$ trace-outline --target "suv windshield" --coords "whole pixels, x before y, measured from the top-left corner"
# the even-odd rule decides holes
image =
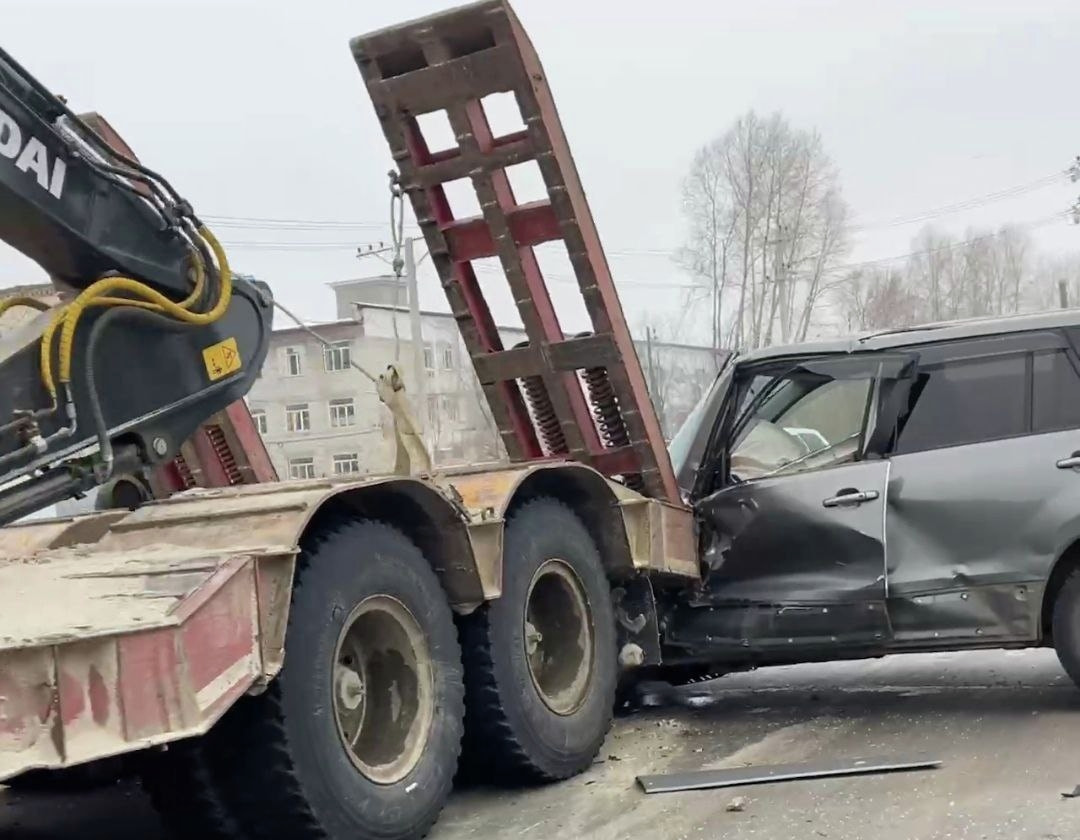
[[[833,379],[800,368],[780,379],[773,380],[766,397],[756,405],[731,448],[731,468],[734,475],[743,480],[793,470],[814,468],[851,459],[857,450],[871,383],[866,379]]]

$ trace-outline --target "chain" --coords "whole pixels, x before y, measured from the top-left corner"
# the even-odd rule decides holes
[[[397,320],[401,305],[400,294],[404,264],[403,252],[404,242],[403,230],[404,222],[404,192],[397,172],[391,169],[388,173],[390,194],[390,221],[392,245],[392,260],[391,265],[394,276],[394,309],[391,315],[394,335],[394,362],[400,361],[400,338]]]
[[[295,314],[275,299],[272,304],[283,313],[301,329],[310,335],[327,350],[333,350],[335,345],[306,324]],[[352,359],[352,354],[350,353],[349,365],[363,375],[374,384],[378,385],[379,377],[367,370]]]

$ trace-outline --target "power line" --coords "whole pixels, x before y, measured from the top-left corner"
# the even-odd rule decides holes
[[[223,241],[223,245],[234,250],[283,250],[306,251],[333,250],[349,250],[360,256],[377,255],[391,252],[393,248],[383,242],[287,242],[269,240],[267,241]]]
[[[972,209],[1041,189],[1058,182],[1063,182],[1067,173],[1062,170],[1050,175],[1022,184],[913,214],[895,217],[887,220],[852,225],[851,230],[856,232],[865,230],[887,228],[925,221],[965,210]]]
[[[1069,211],[1060,211],[1041,219],[1025,223],[1013,225],[998,231],[980,235],[961,241],[948,243],[934,248],[917,250],[889,257],[875,259],[839,265],[825,269],[823,273],[835,273],[896,262],[905,260],[915,256],[957,249],[983,241],[1000,237],[1012,229],[1029,230],[1040,228],[1059,220],[1063,220],[1069,215]]]
[[[1065,179],[1069,172],[1060,170],[1035,180],[974,197],[929,209],[874,222],[858,223],[852,226],[852,230],[857,231],[892,227],[924,221],[1014,197],[1040,189]],[[204,215],[204,219],[220,228],[307,231],[385,229],[386,222],[322,219],[283,218],[227,215]],[[649,248],[629,248],[625,249],[612,249],[606,253],[612,256],[647,256],[670,257],[674,249]],[[409,225],[411,232],[420,230],[414,225]],[[337,247],[347,247],[342,244]]]
[[[340,250],[359,251],[359,256],[378,255],[389,249],[381,243],[369,250],[362,250],[367,244],[374,247],[375,243],[338,242],[332,243],[310,243],[260,241],[256,242],[227,242],[222,244],[234,249],[297,251]],[[1005,231],[997,231],[946,244],[929,250],[917,250],[891,256],[831,266],[824,269],[823,274],[834,274],[899,262],[924,254],[958,249],[982,241],[999,237]],[[710,284],[694,283],[677,283],[619,278],[616,284],[626,288],[654,288],[691,290],[712,288]],[[1072,212],[1071,208],[1031,222],[1018,224],[1005,229],[1033,230],[1068,217]],[[577,280],[573,276],[556,272],[544,272],[546,279],[555,282],[577,285]],[[474,269],[489,274],[502,274],[501,268],[483,263],[473,263]],[[620,252],[607,252],[609,256]]]
[[[201,217],[217,227],[247,229],[325,230],[372,229],[386,229],[387,222],[375,222],[332,220],[317,220],[215,215],[205,215]]]
[[[917,250],[886,257],[831,266],[823,270],[823,274],[834,274],[908,260],[912,257],[959,249],[980,242],[1000,237],[1010,229],[1033,230],[1064,219],[1071,214],[1071,210],[1058,212],[1030,222],[1018,224],[1002,230],[980,235],[956,242],[950,242],[934,248]],[[668,283],[661,281],[642,281],[623,278],[616,281],[617,285],[627,288],[641,287],[650,288],[686,289],[690,290],[711,288],[711,284]],[[564,274],[544,272],[545,278],[555,282],[577,284],[577,279]],[[502,274],[501,268],[486,264],[474,264],[474,269],[489,273]]]

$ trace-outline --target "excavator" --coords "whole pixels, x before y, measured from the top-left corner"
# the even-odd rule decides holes
[[[167,180],[111,144],[5,52],[0,50],[0,238],[38,263],[69,300],[4,337],[0,366],[0,525],[129,474],[149,473],[174,459],[201,423],[246,394],[265,357],[271,324],[272,298],[268,287],[233,276],[223,249],[192,209]],[[36,299],[16,297],[0,302],[0,311],[16,306],[42,307]]]
[[[643,375],[541,64],[506,0],[483,1],[356,37],[350,47],[482,386],[506,457],[500,464],[434,471],[417,442],[396,369],[379,378],[378,392],[402,423],[393,475],[279,482],[242,399],[266,360],[275,302],[267,285],[232,272],[223,246],[176,187],[142,162],[98,114],[79,115],[8,53],[0,50],[0,239],[38,263],[57,287],[60,304],[10,296],[0,306],[40,309],[0,336],[0,783],[66,773],[124,759],[176,837],[314,840],[423,837],[449,797],[460,759],[500,778],[541,781],[569,778],[590,766],[609,729],[617,690],[627,672],[661,663],[658,598],[687,591],[699,578],[692,514],[682,503]],[[594,329],[568,338],[560,324],[533,247],[558,240],[567,247]],[[504,348],[472,263],[499,257],[529,340]],[[487,121],[485,98],[512,93],[526,128],[496,137]],[[514,196],[506,169],[524,163],[540,166],[549,197],[524,203]],[[458,138],[456,149],[430,148],[416,117],[445,110]],[[483,214],[455,219],[444,186],[463,177],[473,183]],[[99,488],[98,511],[45,520],[29,515]]]

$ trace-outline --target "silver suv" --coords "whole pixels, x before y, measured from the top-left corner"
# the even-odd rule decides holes
[[[1065,313],[941,324],[826,343],[771,348],[731,359],[670,446],[682,491],[698,512],[707,584],[699,602],[670,623],[668,641],[694,656],[711,655],[714,661],[764,663],[865,656],[898,651],[1054,644],[1068,673],[1080,680],[1080,315]]]

